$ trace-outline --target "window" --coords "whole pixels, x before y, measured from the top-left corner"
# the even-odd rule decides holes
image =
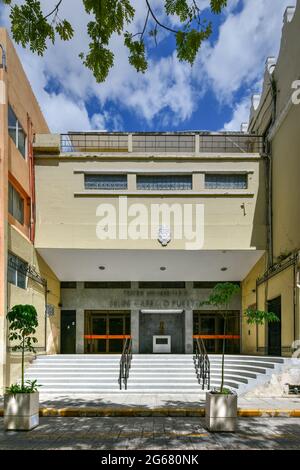
[[[121,282],[113,281],[111,282],[86,282],[84,283],[84,287],[89,289],[93,288],[100,289],[130,289],[131,287],[131,282]]]
[[[143,282],[139,282],[139,288],[146,289],[173,289],[184,289],[185,287],[185,282],[165,282],[153,281],[155,282],[147,281],[141,281]]]
[[[127,175],[117,174],[93,174],[89,175],[85,174],[85,189],[95,189],[108,190],[127,189]]]
[[[70,289],[68,288],[75,289],[76,289],[77,285],[77,283],[72,281],[67,281],[65,282],[61,282],[60,287],[66,289]]]
[[[195,281],[193,284],[193,288],[200,289],[213,289],[217,284],[221,284],[225,281],[209,282],[211,281]],[[231,282],[240,286],[240,282],[238,281],[229,281]]]
[[[208,189],[247,189],[247,174],[205,174],[205,188]]]
[[[9,104],[8,109],[8,131],[10,136],[23,157],[26,158],[26,135],[13,110]]]
[[[26,283],[27,275],[28,263],[27,263],[15,255],[11,253],[8,253],[8,271],[7,276],[8,282],[14,285],[23,289],[26,289]]]
[[[8,210],[9,212],[20,224],[24,225],[24,200],[18,192],[12,185],[13,184],[9,183],[9,197]]]
[[[137,189],[140,190],[192,190],[192,175],[137,175]]]

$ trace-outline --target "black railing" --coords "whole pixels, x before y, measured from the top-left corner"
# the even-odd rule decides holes
[[[61,135],[61,140],[60,145],[62,153],[115,153],[150,153],[177,153],[182,154],[186,153],[190,154],[207,153],[255,153],[260,154],[264,153],[263,137],[256,135],[237,132],[225,132],[215,133],[211,132],[155,133],[148,132],[126,133],[92,132],[88,133],[80,132],[69,132],[71,133]]]
[[[119,376],[119,382],[120,390],[122,390],[122,384],[124,384],[124,387],[126,391],[127,389],[127,383],[131,366],[132,354],[132,339],[130,338],[126,338],[122,354],[120,361]]]
[[[194,354],[193,358],[197,377],[198,381],[203,391],[206,387],[209,391],[210,387],[210,363],[202,337],[198,339],[194,339]]]

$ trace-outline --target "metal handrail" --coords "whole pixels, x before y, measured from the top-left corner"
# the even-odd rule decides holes
[[[194,339],[194,354],[193,358],[198,382],[201,386],[203,391],[206,385],[208,390],[210,389],[210,361],[206,351],[206,349],[202,338]]]
[[[119,381],[120,390],[122,390],[122,380],[126,391],[127,389],[127,383],[131,366],[132,354],[132,339],[127,337],[123,348],[122,355],[120,360],[119,373],[119,378],[118,383]]]

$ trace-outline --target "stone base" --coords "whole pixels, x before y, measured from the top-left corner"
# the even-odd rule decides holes
[[[38,426],[39,422],[39,392],[31,393],[17,394],[14,395],[10,394],[5,394],[4,399],[4,425],[6,430],[30,430]]]
[[[206,425],[209,431],[216,432],[235,432],[237,423],[237,396],[234,394],[228,395],[216,394],[208,392],[206,395],[206,402],[205,419]]]
[[[34,414],[36,415],[26,416],[15,416],[5,415],[4,420],[4,426],[6,430],[21,430],[28,431],[33,429],[39,425],[39,414]]]
[[[223,418],[207,417],[205,420],[207,428],[212,432],[235,432],[237,427],[237,419],[235,418],[228,418],[230,417]]]

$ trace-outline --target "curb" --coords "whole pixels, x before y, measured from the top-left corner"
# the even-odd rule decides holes
[[[143,408],[119,408],[81,407],[83,408],[76,407],[54,408],[40,408],[39,413],[40,417],[205,417],[205,408],[151,408],[147,409]],[[300,409],[293,410],[281,409],[248,409],[240,408],[238,411],[238,417],[246,418],[263,417],[274,418],[278,417],[291,418],[300,417]],[[4,412],[3,408],[0,408],[0,417],[4,417]]]

